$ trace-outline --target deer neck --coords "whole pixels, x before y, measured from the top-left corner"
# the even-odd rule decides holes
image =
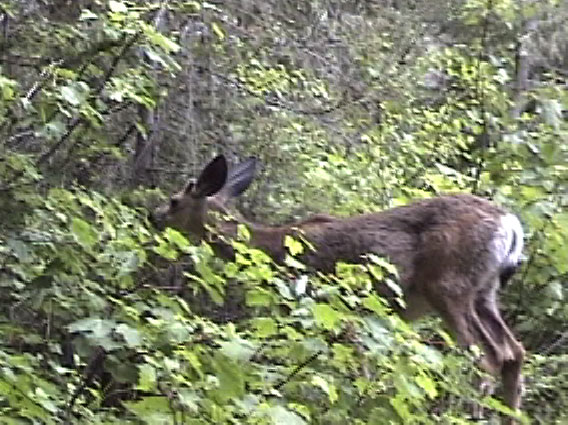
[[[240,218],[238,219],[223,220],[216,223],[215,229],[219,236],[212,239],[215,250],[224,257],[229,258],[234,258],[234,253],[231,245],[231,240],[237,239],[240,225],[244,225],[250,234],[250,243],[254,248],[258,248],[265,252],[275,261],[279,263],[283,262],[285,256],[284,237],[287,233],[286,228],[280,227],[274,227],[252,222]]]

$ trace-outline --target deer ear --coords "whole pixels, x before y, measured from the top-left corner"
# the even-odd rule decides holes
[[[202,198],[212,196],[221,190],[225,184],[227,180],[228,169],[226,160],[223,155],[218,155],[205,167],[198,178],[196,183],[191,189],[193,198]]]
[[[227,181],[223,190],[223,196],[227,198],[239,196],[241,194],[249,187],[255,175],[257,159],[252,157],[232,168],[227,179]]]

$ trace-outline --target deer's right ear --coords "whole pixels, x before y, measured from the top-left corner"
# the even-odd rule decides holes
[[[192,188],[191,192],[193,197],[198,198],[213,196],[223,188],[227,179],[228,169],[227,163],[225,157],[222,155],[218,155],[204,168],[197,180],[196,184]]]
[[[257,158],[251,157],[236,166],[230,171],[225,188],[223,190],[223,195],[229,198],[238,196],[248,188],[254,178],[257,164]]]

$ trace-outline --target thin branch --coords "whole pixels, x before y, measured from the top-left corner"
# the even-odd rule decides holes
[[[38,157],[35,162],[36,167],[42,165],[54,155],[67,140],[72,136],[74,132],[85,120],[80,114],[72,120],[66,131],[57,142],[52,145],[49,149]],[[121,51],[115,56],[111,65],[101,80],[100,83],[93,93],[93,97],[98,97],[103,90],[106,84],[110,79],[114,73],[120,61],[133,44],[138,40],[141,34],[140,33],[136,33],[123,45]],[[24,170],[14,174],[8,183],[0,187],[0,191],[6,191],[11,190],[16,186],[15,182],[25,174]],[[33,95],[38,91],[33,91],[28,94]]]
[[[136,41],[140,37],[140,33],[136,33],[128,42],[124,44],[120,52],[115,56],[111,65],[101,80],[100,84],[95,90],[92,97],[98,97],[114,73],[119,62],[130,48]],[[57,151],[71,136],[77,127],[84,122],[85,119],[81,116],[74,118],[64,135],[60,139],[58,142],[51,146],[51,148],[43,154],[36,160],[35,165],[38,166],[46,162],[50,157],[54,155]]]
[[[102,347],[97,347],[85,369],[82,382],[75,390],[71,397],[66,409],[66,422],[71,424],[70,419],[75,404],[79,396],[83,394],[88,385],[90,385],[94,378],[100,371],[103,365],[103,363],[106,357],[106,353]]]
[[[273,387],[275,390],[279,390],[282,387],[288,383],[300,372],[307,366],[311,363],[315,361],[320,355],[324,353],[324,350],[319,350],[313,354],[301,363],[297,365],[287,377],[283,379],[279,382]]]
[[[264,96],[250,89],[244,84],[239,81],[218,73],[201,68],[202,71],[207,72],[216,77],[232,85],[238,89],[245,92],[249,95],[257,98],[265,102],[267,105],[299,114],[308,115],[325,115],[340,109],[348,104],[346,97],[344,96],[334,105],[324,109],[317,109],[305,110],[296,108],[288,104],[286,104],[272,97]],[[350,102],[351,103],[355,103],[361,100],[364,97],[362,96]]]
[[[46,81],[51,77],[53,68],[60,65],[63,61],[59,60],[51,63],[45,68],[41,72],[38,79],[32,85],[20,103],[30,103],[42,89]],[[13,127],[18,121],[16,115],[17,109],[14,105],[7,110],[4,123],[0,127],[0,132],[5,132],[10,135]],[[5,126],[7,127],[5,131]]]
[[[482,85],[482,60],[486,52],[488,38],[489,22],[489,15],[493,8],[493,0],[487,0],[481,38],[481,45],[478,53],[477,62],[476,95],[480,103],[483,122],[483,137],[489,138],[489,128],[486,110],[486,96],[483,83]],[[481,176],[485,167],[485,162],[484,158],[485,146],[482,145],[475,177],[473,184],[472,191],[474,194],[478,192]]]

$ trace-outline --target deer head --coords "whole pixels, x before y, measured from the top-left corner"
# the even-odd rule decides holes
[[[406,302],[406,309],[400,312],[402,317],[411,320],[430,312],[438,313],[463,346],[479,345],[485,353],[480,365],[489,372],[502,378],[505,404],[513,410],[520,407],[522,385],[521,368],[523,362],[524,350],[502,319],[497,306],[497,291],[512,274],[521,260],[523,244],[523,231],[518,218],[484,199],[466,194],[456,194],[418,201],[406,206],[375,213],[338,218],[320,214],[290,225],[275,227],[249,223],[252,244],[265,251],[277,261],[282,260],[284,236],[299,231],[315,247],[315,251],[307,250],[302,257],[303,262],[313,269],[325,272],[333,271],[336,262],[341,261],[355,263],[365,261],[365,254],[372,253],[387,258],[399,268],[400,282]],[[250,159],[228,171],[224,156],[217,156],[203,170],[195,182],[191,180],[183,190],[171,197],[170,202],[157,210],[153,218],[163,226],[174,227],[192,237],[204,238],[207,225],[213,225],[230,237],[235,233],[235,223],[229,226],[216,222],[218,216],[212,212],[226,212],[226,201],[242,193],[251,184],[257,161]],[[507,418],[506,423],[513,424],[513,420]]]
[[[214,225],[213,213],[227,213],[226,204],[230,199],[239,195],[249,187],[255,174],[256,158],[250,158],[246,161],[233,168],[229,172],[227,162],[223,155],[218,155],[204,168],[196,180],[191,178],[182,190],[171,196],[168,203],[158,208],[151,217],[151,221],[159,228],[170,227],[183,231],[192,238],[202,239],[205,235],[207,225]]]

